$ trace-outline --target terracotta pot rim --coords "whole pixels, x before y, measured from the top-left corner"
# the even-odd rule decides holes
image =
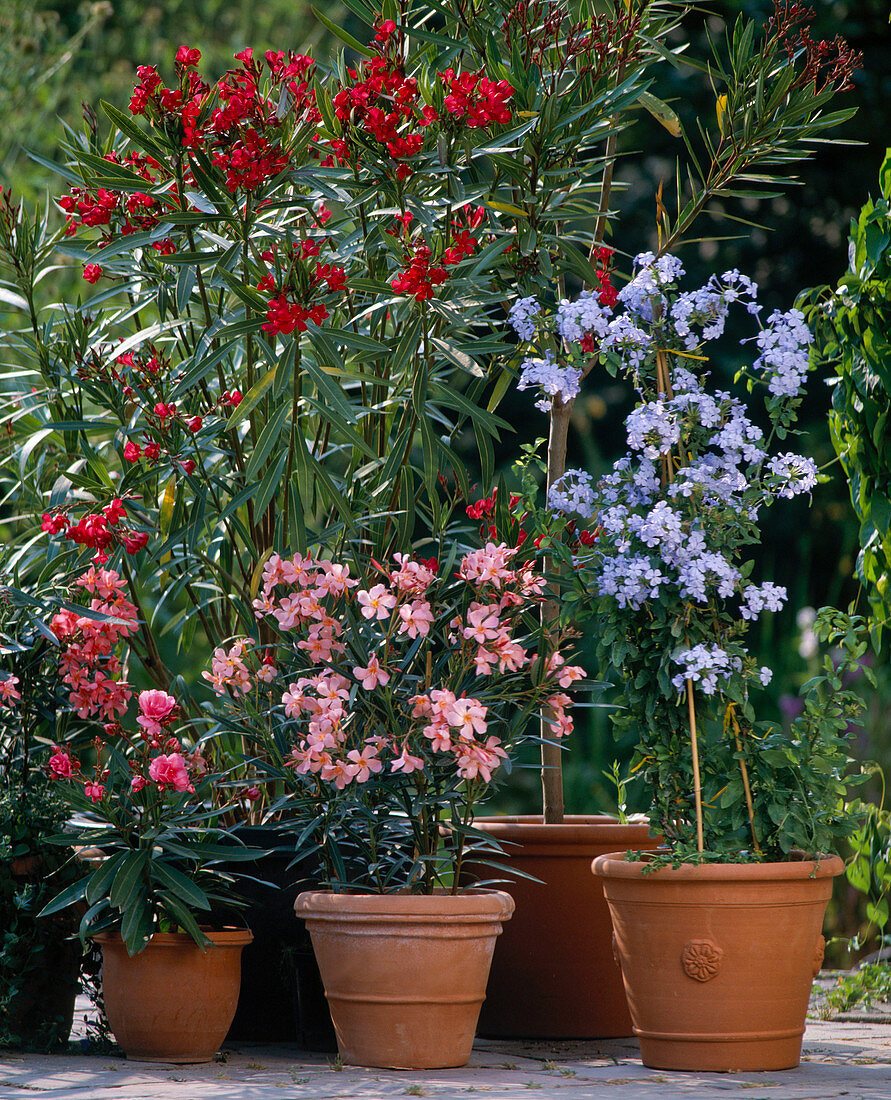
[[[643,843],[649,836],[649,820],[621,823],[615,818],[608,815],[567,815],[562,823],[543,823],[540,815],[512,815],[501,817],[479,818],[474,821],[474,826],[501,842],[523,844],[549,844],[589,846],[593,843],[636,846]]]
[[[249,929],[226,928],[222,930],[202,930],[215,946],[244,946],[253,941],[253,935]],[[155,947],[162,948],[179,947],[191,945],[198,946],[188,933],[163,933],[157,932],[152,935],[148,943]],[[124,944],[119,932],[98,932],[90,938],[100,944]]]
[[[844,870],[844,861],[836,855],[821,856],[818,860],[808,859],[759,863],[718,863],[684,864],[677,868],[666,867],[644,873],[648,862],[626,860],[622,852],[603,854],[592,861],[592,873],[601,878],[652,880],[661,882],[774,881],[835,877]]]
[[[354,915],[358,918],[416,917],[426,919],[478,920],[483,921],[506,919],[514,910],[514,900],[506,891],[481,889],[455,894],[437,893],[430,895],[406,894],[364,894],[338,893],[328,890],[303,891],[298,895],[293,906],[297,915],[319,919],[348,917]]]

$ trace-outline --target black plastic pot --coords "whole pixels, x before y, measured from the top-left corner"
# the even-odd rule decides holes
[[[236,862],[221,865],[221,869],[240,877],[239,891],[249,904],[242,916],[255,938],[243,951],[241,989],[235,1016],[227,1036],[228,1041],[296,1042],[308,1051],[331,1052],[336,1050],[334,1031],[307,931],[293,911],[296,894],[319,883],[319,865],[311,858],[291,866],[295,845],[293,835],[273,826],[239,828],[237,834],[246,845],[271,852],[254,863]]]

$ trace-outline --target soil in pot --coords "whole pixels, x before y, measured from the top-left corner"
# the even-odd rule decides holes
[[[469,1058],[496,939],[515,906],[509,895],[499,891],[481,891],[455,895],[357,895],[310,892],[299,895],[295,907],[298,916],[306,920],[320,968],[343,1062],[350,1065],[417,1070],[463,1066]]]
[[[731,1071],[776,1070],[798,1066],[811,984],[822,963],[824,943],[821,928],[834,877],[844,869],[838,857],[784,863],[687,865],[644,873],[645,863],[626,862],[618,853],[597,858],[593,871],[602,879],[611,914],[631,1014],[644,1065],[664,1069]]]
[[[143,951],[131,958],[118,934],[104,933],[94,937],[103,950],[102,992],[109,1024],[118,1043],[130,1059],[145,1061],[179,1063],[210,1062],[224,1040],[235,1012],[240,984],[242,948],[252,940],[250,931],[231,929],[206,933],[213,943],[204,952],[187,934],[155,933]]]
[[[540,815],[479,819],[474,824],[504,846],[504,855],[492,859],[538,880],[519,878],[497,884],[514,898],[517,910],[500,938],[480,1019],[479,1035],[500,1038],[586,1039],[632,1035],[632,1027],[621,976],[612,951],[612,926],[601,883],[589,871],[594,857],[620,849],[645,850],[656,846],[646,822],[621,824],[612,817],[571,815],[560,825],[543,825]],[[508,878],[506,873],[471,864],[467,873],[476,878]]]

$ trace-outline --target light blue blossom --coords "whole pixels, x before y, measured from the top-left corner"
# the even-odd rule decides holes
[[[628,445],[634,450],[643,452],[645,458],[656,459],[667,453],[680,437],[680,429],[676,412],[668,405],[662,401],[655,401],[639,406],[632,411],[626,419]]]
[[[813,336],[806,325],[804,315],[800,310],[792,309],[785,313],[774,311],[768,319],[768,324],[755,339],[761,352],[754,364],[754,369],[763,371],[770,392],[777,397],[797,396],[803,386],[809,367],[809,346],[813,341]]]
[[[677,654],[673,658],[674,663],[682,666],[682,672],[673,677],[671,682],[678,690],[682,689],[686,680],[696,682],[701,691],[707,695],[714,695],[718,689],[718,679],[729,679],[733,672],[741,670],[742,664],[741,659],[731,656],[719,646],[700,644]]]
[[[777,479],[770,485],[780,498],[789,498],[812,489],[817,483],[818,472],[815,462],[808,457],[787,453],[773,458],[768,463],[769,472]]]
[[[516,333],[522,340],[529,341],[534,338],[536,326],[533,319],[541,312],[541,306],[535,296],[529,296],[516,301],[509,311],[509,320]]]
[[[607,336],[609,329],[609,321],[613,311],[599,302],[598,292],[588,291],[582,293],[576,301],[561,300],[557,310],[556,325],[557,331],[564,340],[571,342],[579,341],[588,333],[602,340]]]
[[[764,609],[773,612],[780,611],[787,599],[787,591],[785,587],[776,585],[770,582],[765,582],[760,586],[752,584],[745,589],[742,595],[742,601],[740,611],[743,618],[747,620],[755,620]]]
[[[534,406],[544,412],[549,412],[555,396],[559,396],[565,403],[578,395],[580,389],[581,371],[572,367],[560,367],[555,361],[552,352],[548,351],[544,359],[527,358],[522,362],[520,378],[516,389],[521,390],[536,387],[540,388],[542,396]]]
[[[566,471],[562,477],[552,485],[548,493],[548,506],[553,512],[574,513],[589,518],[594,510],[593,476],[579,469],[571,469]]]

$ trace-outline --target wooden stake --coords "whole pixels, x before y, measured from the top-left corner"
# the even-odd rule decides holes
[[[697,849],[701,854],[704,850],[702,799],[698,751],[697,734],[693,688],[692,681],[688,678],[685,682],[687,695],[692,756],[697,835]]]
[[[740,755],[739,761],[747,808],[754,849],[759,855],[761,851],[755,830],[753,802],[745,759]],[[732,709],[728,709],[734,732],[734,738],[737,751],[742,754],[742,748],[740,736],[740,728]]]

